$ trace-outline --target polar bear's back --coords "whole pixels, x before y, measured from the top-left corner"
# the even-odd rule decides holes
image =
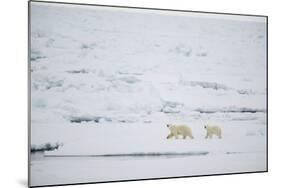
[[[174,125],[174,129],[176,129],[178,133],[183,134],[187,134],[191,133],[191,128],[189,126],[182,124],[180,125]]]
[[[219,126],[215,125],[207,125],[206,128],[210,133],[221,133],[221,128]]]

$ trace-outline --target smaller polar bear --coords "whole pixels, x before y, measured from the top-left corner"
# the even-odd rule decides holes
[[[181,135],[182,135],[182,136],[184,140],[187,136],[191,138],[191,139],[195,138],[192,136],[192,133],[191,128],[185,125],[177,125],[167,124],[168,129],[169,127],[170,133],[167,137],[167,139],[169,139],[173,137],[177,138],[176,139],[180,138],[177,136]]]
[[[220,140],[222,137],[222,131],[220,127],[218,126],[205,125],[204,128],[206,129],[207,133],[205,137],[206,139],[210,138],[211,139],[213,135],[216,135]]]

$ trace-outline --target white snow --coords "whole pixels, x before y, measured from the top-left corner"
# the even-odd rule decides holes
[[[266,28],[265,19],[253,20],[247,18],[227,19],[211,16],[210,18],[180,13],[159,14],[155,11],[138,11],[134,13],[125,9],[113,9],[105,7],[89,7],[66,5],[55,5],[31,2],[31,144],[38,147],[48,143],[61,143],[61,147],[53,151],[45,152],[45,156],[31,158],[31,185],[38,185],[104,181],[130,179],[201,175],[206,174],[260,171],[266,170],[266,115]],[[165,125],[169,123],[179,123],[189,125],[194,133],[195,140],[166,140],[169,131]],[[161,157],[89,157],[108,154],[118,154],[180,153],[199,154],[203,151],[204,155],[189,155]],[[204,139],[206,133],[203,127],[205,123],[214,123],[222,127],[224,138],[208,140]]]

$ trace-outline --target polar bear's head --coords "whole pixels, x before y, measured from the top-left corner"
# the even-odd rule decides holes
[[[204,128],[207,129],[208,125],[204,125]]]
[[[167,124],[168,129],[171,125],[172,124]]]

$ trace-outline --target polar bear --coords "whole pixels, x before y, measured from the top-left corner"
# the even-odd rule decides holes
[[[170,133],[167,137],[167,139],[169,139],[173,137],[175,137],[177,139],[179,138],[178,135],[182,135],[183,139],[187,138],[185,137],[187,136],[191,138],[191,139],[195,138],[192,136],[192,133],[191,128],[185,125],[177,125],[167,124],[168,129],[169,127]]]
[[[211,139],[213,135],[216,135],[220,140],[222,137],[222,131],[220,127],[218,126],[205,125],[204,128],[206,129],[207,133],[205,137],[205,139],[211,138],[209,139]]]

